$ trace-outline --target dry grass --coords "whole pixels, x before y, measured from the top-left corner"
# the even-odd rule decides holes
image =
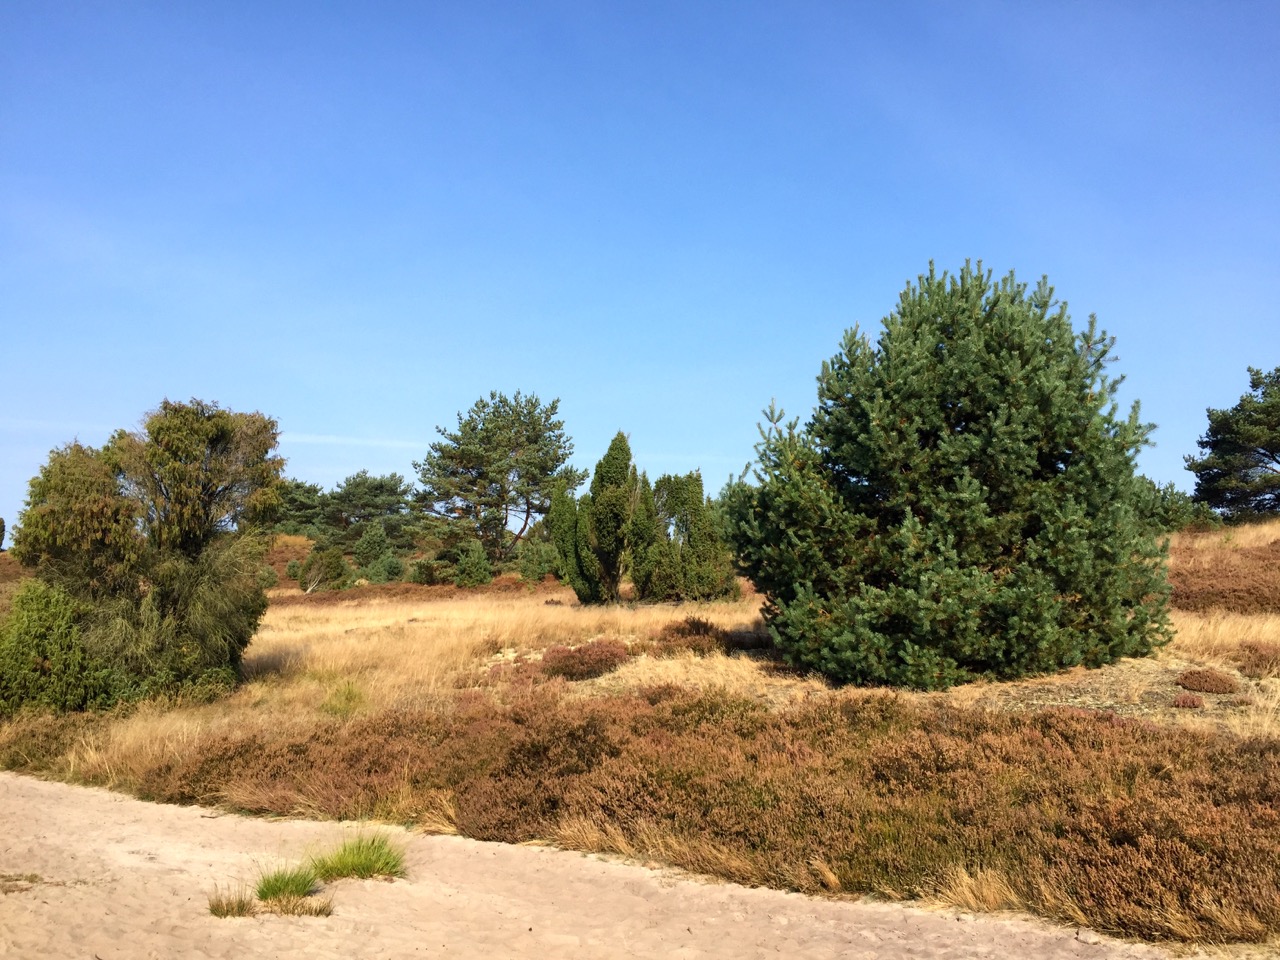
[[[1174,551],[1198,554],[1214,554],[1228,551],[1265,547],[1280,539],[1280,518],[1250,524],[1202,532],[1178,533],[1172,537],[1171,547]]]
[[[255,915],[257,911],[257,902],[253,894],[246,888],[241,886],[231,890],[223,890],[216,885],[208,900],[209,911],[213,916],[221,918],[240,917],[246,917]]]

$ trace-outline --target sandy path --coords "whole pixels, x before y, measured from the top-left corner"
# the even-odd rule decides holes
[[[206,909],[211,888],[255,880],[259,864],[272,865],[330,845],[354,828],[335,823],[257,820],[200,808],[148,804],[118,794],[0,774],[0,889],[0,956],[30,958],[324,958],[686,958],[810,957],[815,958],[1163,958],[1168,954],[1154,948],[1115,942],[1028,920],[988,917],[964,918],[891,904],[832,902],[773,891],[706,883],[568,852],[397,832],[407,844],[409,878],[394,883],[347,880],[330,885],[335,911],[330,918],[214,919]],[[12,879],[34,873],[38,881]]]

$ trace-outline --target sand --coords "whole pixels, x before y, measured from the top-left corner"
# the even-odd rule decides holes
[[[327,848],[358,829],[350,824],[248,818],[202,808],[150,804],[111,792],[0,774],[0,957],[101,960],[128,958],[490,958],[873,958],[1155,958],[1169,955],[1156,947],[1121,942],[1020,917],[945,913],[896,904],[837,901],[701,881],[665,871],[552,849],[484,843],[453,837],[425,836],[387,827],[407,848],[408,878],[391,882],[344,880],[328,885],[334,915],[323,919],[273,916],[218,920],[207,911],[213,886],[251,885],[259,871]]]

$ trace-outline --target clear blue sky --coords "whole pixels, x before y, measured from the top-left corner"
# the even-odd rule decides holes
[[[32,477],[53,447],[75,438],[96,445],[164,399],[200,398],[277,417],[290,475],[330,486],[360,469],[409,475],[442,424],[492,389],[558,398],[579,466],[591,467],[619,428],[650,475],[701,467],[712,490],[751,457],[760,409],[774,397],[793,415],[811,412],[818,368],[852,324],[874,328],[931,258],[953,271],[968,257],[1031,281],[1046,273],[1081,324],[1092,311],[1116,338],[1126,404],[1136,397],[1158,430],[1140,465],[1154,479],[1189,485],[1181,460],[1204,430],[1206,406],[1231,406],[1247,387],[1246,366],[1280,366],[1280,5],[1273,3],[806,3],[698,2],[174,3],[5,0],[0,12],[0,514],[12,525]]]

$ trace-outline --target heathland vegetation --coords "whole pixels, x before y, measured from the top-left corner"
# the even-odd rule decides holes
[[[1078,335],[1050,292],[966,268],[956,278],[930,273],[908,288],[875,344],[853,331],[820,374],[818,409],[804,427],[769,412],[755,474],[708,498],[699,472],[649,480],[620,432],[589,475],[566,466],[573,449],[554,402],[495,393],[477,402],[415,465],[417,482],[359,471],[332,490],[281,476],[273,420],[199,402],[162,404],[136,433],[118,432],[102,450],[69,444],[36,475],[9,554],[0,554],[0,767],[128,790],[144,798],[261,813],[386,820],[489,840],[543,842],[666,863],[736,881],[832,895],[920,897],[967,909],[1016,909],[1152,940],[1268,942],[1280,933],[1280,522],[1260,497],[1246,510],[1136,477],[1133,457],[1150,428],[1114,410],[1115,381],[1103,375],[1111,342],[1091,325]],[[1232,468],[1265,497],[1265,462]],[[314,908],[314,877],[294,899]]]

